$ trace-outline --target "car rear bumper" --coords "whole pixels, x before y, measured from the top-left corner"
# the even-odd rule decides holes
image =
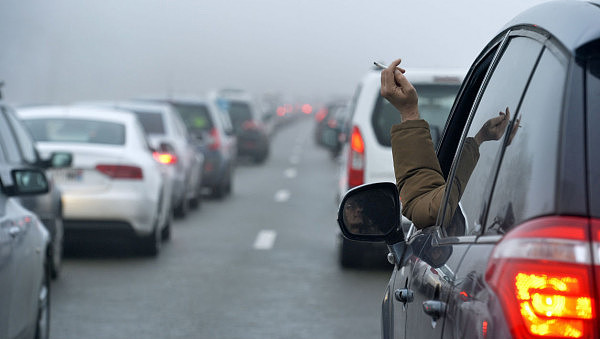
[[[127,224],[136,234],[141,235],[150,234],[153,229],[156,216],[158,203],[138,192],[115,192],[108,194],[81,194],[63,193],[63,217],[65,221],[65,230],[75,227],[72,220],[87,221],[76,223],[82,227],[96,227],[101,228],[113,224]]]

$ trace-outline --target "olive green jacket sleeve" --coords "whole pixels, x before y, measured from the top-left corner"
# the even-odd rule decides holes
[[[402,213],[419,228],[435,225],[445,191],[446,185],[435,151],[428,124],[425,120],[410,120],[393,126],[391,130],[391,141],[396,183],[399,189],[402,206]],[[463,154],[464,162],[458,167],[450,197],[450,206],[449,211],[454,211],[475,165],[479,157],[478,147],[473,139],[469,138],[466,142]]]

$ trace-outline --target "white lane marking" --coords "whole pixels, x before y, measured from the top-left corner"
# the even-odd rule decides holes
[[[254,249],[261,250],[268,250],[272,249],[273,246],[277,235],[275,231],[273,230],[261,230],[258,234],[253,245]]]
[[[297,170],[294,168],[289,168],[284,171],[284,175],[288,178],[295,178],[297,175]]]
[[[299,156],[295,155],[292,155],[289,159],[290,163],[295,165],[299,163]]]
[[[275,193],[274,200],[277,202],[284,202],[288,200],[289,200],[291,193],[287,190],[284,189],[280,190]]]

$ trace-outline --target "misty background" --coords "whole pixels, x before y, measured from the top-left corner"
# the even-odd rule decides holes
[[[325,100],[332,96],[350,96],[359,80],[376,60],[388,63],[400,56],[409,73],[411,67],[468,68],[479,52],[507,21],[523,10],[546,0],[467,0],[445,1],[421,0],[309,0],[299,1],[277,0],[225,0],[215,1],[193,0],[41,0],[37,1],[3,0],[0,5],[0,81],[4,81],[3,96],[6,101],[18,104],[45,103],[65,103],[82,100],[123,99],[145,95],[168,95],[174,93],[201,93],[214,88],[243,88],[255,94],[276,93],[307,100]]]

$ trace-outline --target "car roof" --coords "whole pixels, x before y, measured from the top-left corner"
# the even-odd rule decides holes
[[[591,1],[575,0],[558,0],[544,3],[534,6],[520,13],[505,25],[502,31],[511,28],[521,26],[536,26],[550,32],[573,54],[577,48],[587,43],[600,38],[600,1],[596,0]]]
[[[54,117],[77,118],[82,118],[93,117],[94,120],[119,122],[127,124],[136,120],[136,117],[130,112],[111,108],[87,106],[66,105],[68,106],[39,106],[23,108],[20,108],[16,110],[18,116],[25,119]]]

